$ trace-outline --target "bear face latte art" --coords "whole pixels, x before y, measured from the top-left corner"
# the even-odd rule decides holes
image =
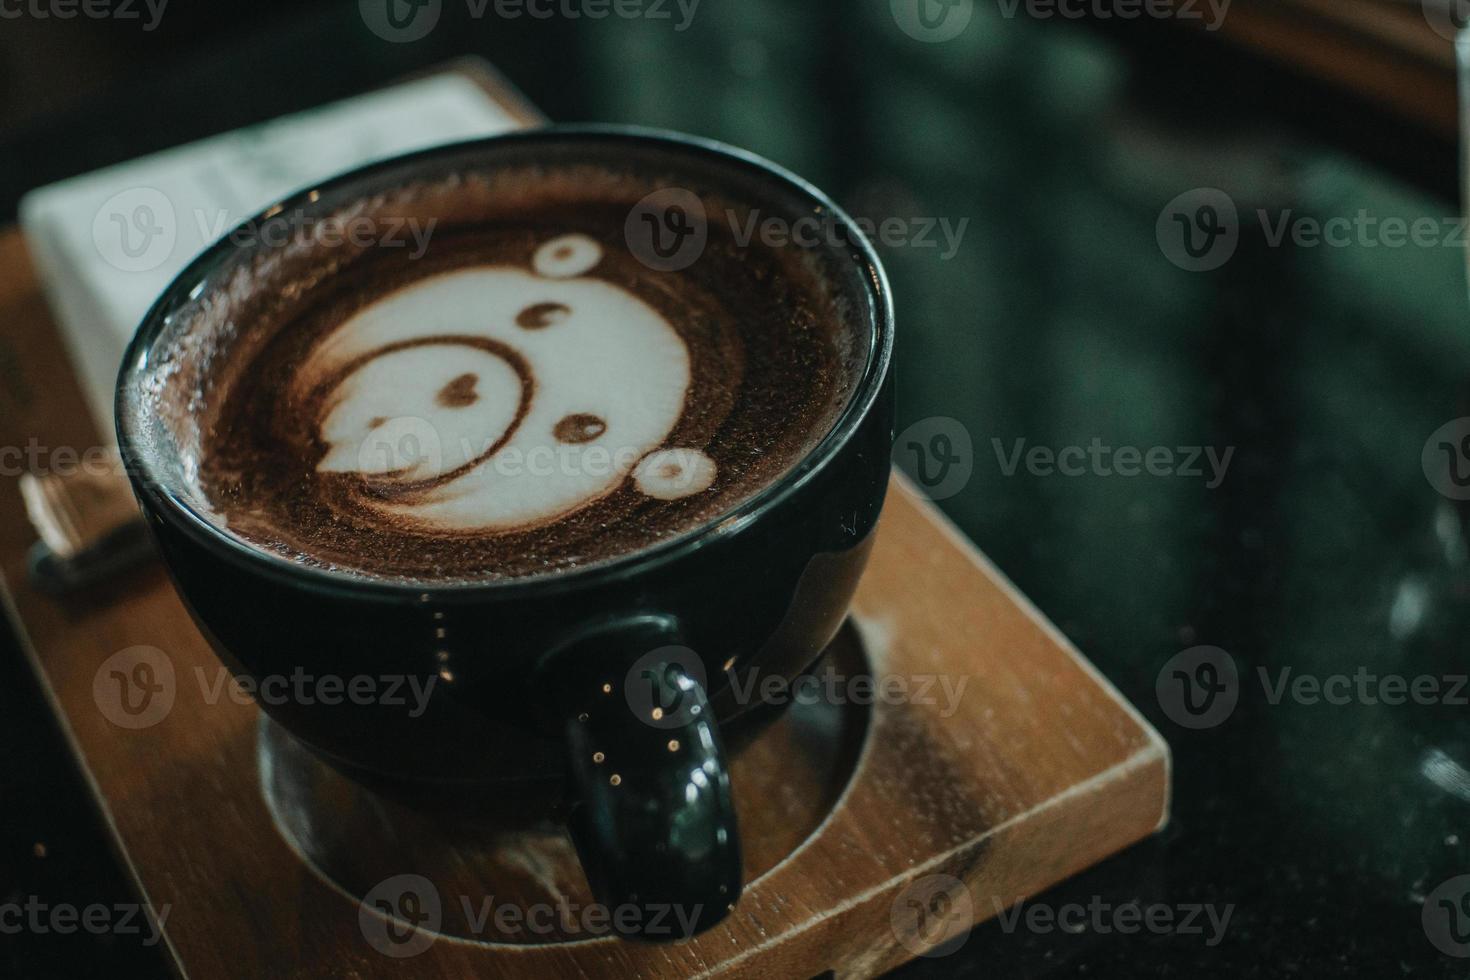
[[[481,580],[561,572],[634,553],[718,519],[788,472],[833,428],[860,368],[845,318],[810,250],[740,238],[740,204],[711,196],[702,254],[682,271],[662,271],[640,261],[627,228],[630,211],[658,185],[629,176],[572,167],[461,176],[350,205],[352,215],[410,213],[429,233],[426,249],[332,246],[311,235],[238,271],[239,284],[196,312],[154,370],[148,407],[166,421],[206,518],[252,546],[319,567],[396,580]]]

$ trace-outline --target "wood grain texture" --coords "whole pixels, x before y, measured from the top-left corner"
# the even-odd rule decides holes
[[[874,976],[914,955],[893,915],[895,898],[914,880],[941,873],[964,880],[976,919],[987,917],[1153,832],[1168,816],[1169,754],[1162,740],[939,514],[896,479],[854,613],[866,653],[878,675],[941,676],[967,684],[952,715],[923,704],[873,705],[848,783],[824,821],[787,855],[768,854],[756,863],[768,866],[724,924],[685,945],[651,948],[603,938],[575,943],[489,946],[440,938],[414,959],[392,960],[370,947],[359,924],[359,905],[310,869],[282,838],[260,793],[257,765],[258,709],[224,697],[210,704],[197,677],[216,678],[217,661],[191,623],[161,568],[154,564],[83,596],[59,602],[39,594],[25,580],[25,552],[33,543],[14,476],[0,478],[0,564],[8,609],[79,758],[125,862],[153,907],[170,906],[164,935],[181,974],[191,977],[597,977],[808,977],[833,969],[838,977]],[[16,232],[0,234],[0,446],[89,447],[100,444]],[[173,667],[176,695],[164,720],[138,731],[115,726],[94,697],[94,679],[109,656],[137,644],[157,647]],[[780,821],[801,791],[794,763],[738,793],[746,836],[759,838],[763,821]],[[766,749],[774,771],[783,754]]]

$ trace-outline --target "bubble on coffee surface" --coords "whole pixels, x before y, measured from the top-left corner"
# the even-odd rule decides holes
[[[696,451],[652,468],[648,461],[681,419],[690,382],[690,356],[682,337],[659,312],[614,283],[584,276],[602,257],[601,246],[584,235],[563,235],[536,250],[532,272],[510,266],[472,266],[422,279],[372,302],[331,333],[301,366],[292,382],[304,404],[321,406],[322,417],[310,420],[325,451],[317,471],[358,475],[355,504],[393,523],[433,533],[538,527],[610,494],[640,465],[636,486],[653,498],[673,499],[709,488],[715,477],[714,461]]]

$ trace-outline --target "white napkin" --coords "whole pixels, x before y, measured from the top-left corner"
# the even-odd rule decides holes
[[[514,129],[521,124],[480,86],[459,72],[449,72],[183,146],[35,190],[21,201],[21,223],[95,420],[109,443],[113,437],[113,388],[124,347],[151,303],[192,258],[235,226],[293,192],[355,167],[413,150]]]

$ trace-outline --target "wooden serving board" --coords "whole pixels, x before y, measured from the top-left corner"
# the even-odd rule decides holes
[[[755,879],[726,923],[684,945],[647,947],[606,938],[518,943],[469,942],[432,933],[411,959],[385,956],[370,942],[358,900],[310,866],[283,835],[261,791],[259,709],[226,697],[209,704],[194,680],[197,668],[213,678],[218,664],[156,562],[82,595],[59,600],[42,595],[26,581],[26,553],[34,542],[14,476],[0,477],[0,565],[7,608],[137,886],[154,908],[170,907],[163,935],[181,976],[466,977],[601,976],[864,977],[876,975],[1157,830],[1169,815],[1169,750],[1159,735],[939,512],[896,478],[844,643],[857,637],[871,669],[880,676],[935,677],[966,685],[954,704],[878,703],[865,709],[849,754],[823,747],[824,727],[793,710],[734,762],[736,795]],[[101,446],[17,232],[0,233],[0,446]],[[108,657],[140,644],[165,652],[178,681],[171,710],[150,728],[120,728],[101,707],[93,684]],[[585,888],[554,826],[533,839],[508,835],[520,864],[545,856],[544,894]],[[290,792],[322,792],[322,780],[308,781]]]

